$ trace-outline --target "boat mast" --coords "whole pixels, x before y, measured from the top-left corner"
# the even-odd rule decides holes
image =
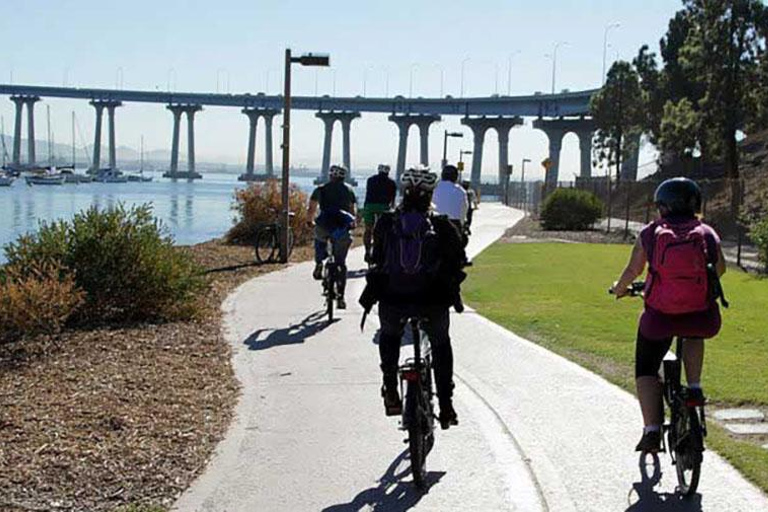
[[[46,104],[47,118],[47,130],[49,161],[49,165],[52,171],[53,165],[53,158],[52,139],[50,117],[50,106]]]
[[[76,163],[75,134],[75,112],[73,109],[72,113],[71,118],[72,144],[72,169],[74,173],[76,169]]]
[[[5,141],[4,118],[3,116],[0,116],[0,139],[2,139],[2,163],[3,169],[6,165],[6,157],[7,153]]]
[[[144,151],[144,137],[145,136],[141,135],[140,142],[140,173],[144,174],[143,173]]]

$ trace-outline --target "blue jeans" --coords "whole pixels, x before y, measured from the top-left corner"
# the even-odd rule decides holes
[[[335,232],[333,233],[318,223],[315,227],[315,239],[314,243],[316,264],[321,264],[328,256],[327,242],[330,238],[335,261],[339,268],[337,288],[339,293],[343,298],[346,285],[346,272],[347,274],[346,260],[349,249],[352,243],[352,238],[349,230],[344,230],[343,233]]]

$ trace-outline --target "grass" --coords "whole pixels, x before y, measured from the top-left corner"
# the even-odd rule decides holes
[[[577,362],[630,391],[634,391],[633,361],[637,318],[642,309],[641,300],[615,300],[607,295],[608,286],[618,277],[629,256],[630,246],[593,244],[517,244],[497,243],[477,258],[464,290],[467,302],[488,318],[519,334]],[[768,405],[768,293],[768,282],[732,269],[724,278],[724,286],[732,308],[723,312],[723,328],[719,336],[707,342],[703,383],[711,400],[721,405]],[[733,439],[722,430],[714,429],[709,444],[763,489],[768,491],[768,451],[750,443]]]

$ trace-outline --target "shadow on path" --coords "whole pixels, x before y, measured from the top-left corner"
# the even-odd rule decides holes
[[[317,334],[330,325],[326,318],[325,311],[323,310],[311,314],[298,323],[282,329],[260,329],[254,332],[245,339],[244,344],[248,346],[250,350],[264,350],[278,346],[285,345],[300,344],[309,338]]]
[[[660,462],[658,454],[641,454],[639,462],[641,481],[633,483],[633,488],[629,491],[628,502],[631,503],[633,494],[637,496],[638,500],[627,508],[625,512],[701,512],[702,508],[700,493],[686,499],[677,493],[658,493],[653,489],[660,483],[662,475]],[[647,464],[647,456],[652,457],[651,464]],[[653,468],[652,475],[647,474],[649,467]]]
[[[424,493],[416,488],[410,479],[406,481],[402,480],[411,474],[408,458],[408,450],[406,449],[393,461],[379,481],[377,486],[362,491],[349,503],[334,505],[324,508],[321,512],[354,512],[361,511],[384,512],[405,512],[415,506],[421,499]],[[427,472],[427,489],[429,489],[440,481],[446,472]]]

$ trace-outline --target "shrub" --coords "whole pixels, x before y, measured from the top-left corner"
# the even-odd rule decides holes
[[[600,219],[603,209],[603,203],[592,193],[575,189],[558,189],[548,196],[544,202],[540,216],[542,227],[546,230],[565,230],[570,231],[590,229],[592,225]]]
[[[9,340],[25,335],[51,334],[58,332],[84,302],[84,293],[76,287],[74,275],[62,270],[57,264],[45,263],[28,268],[22,273],[18,268],[12,267],[5,269],[3,278],[0,284],[0,340]]]
[[[758,248],[758,256],[760,260],[765,266],[766,271],[768,271],[768,213],[761,218],[753,222],[750,226],[749,236],[752,241]]]
[[[76,315],[77,320],[83,322],[125,322],[176,318],[188,316],[194,312],[194,301],[204,282],[198,269],[189,256],[174,248],[172,239],[153,216],[149,205],[126,208],[120,205],[103,211],[93,207],[75,215],[72,220],[41,224],[38,233],[23,236],[5,248],[8,265],[21,275],[29,274],[29,270],[48,264],[54,264],[74,275],[74,282],[85,294],[85,302]]]
[[[230,243],[246,245],[254,244],[258,228],[264,224],[273,223],[277,220],[277,214],[282,210],[282,203],[280,183],[276,180],[270,180],[266,182],[251,184],[246,188],[235,191],[235,201],[232,208],[237,214],[234,220],[234,225],[226,235],[226,240]],[[291,185],[289,192],[289,203],[290,211],[294,213],[291,226],[294,234],[295,243],[301,245],[309,242],[312,238],[312,230],[309,222],[308,209],[308,197],[297,186]]]

